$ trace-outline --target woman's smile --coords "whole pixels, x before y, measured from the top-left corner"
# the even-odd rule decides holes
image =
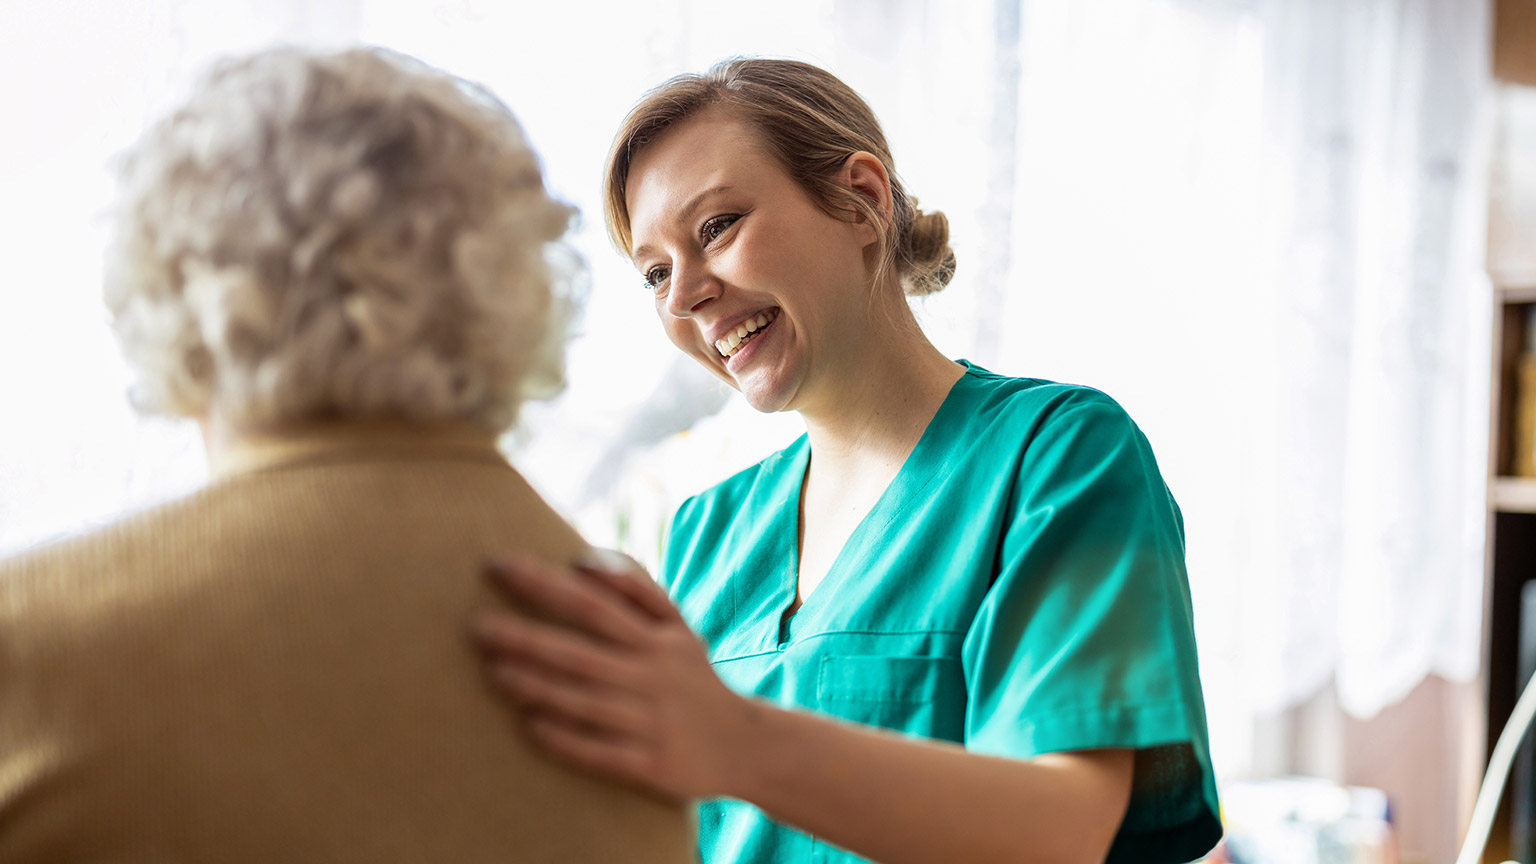
[[[775,307],[763,311],[751,316],[728,331],[724,337],[718,338],[714,341],[715,348],[727,362],[727,369],[732,368],[746,362],[749,355],[757,352],[747,350],[749,345],[753,345],[771,326],[778,319],[779,309]]]

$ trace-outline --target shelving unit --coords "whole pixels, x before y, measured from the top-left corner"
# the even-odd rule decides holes
[[[1505,478],[1494,478],[1493,488],[1491,492],[1491,510],[1500,513],[1525,514],[1536,514],[1536,480],[1525,478]]]
[[[1536,478],[1515,476],[1516,380],[1520,355],[1536,346],[1528,346],[1527,316],[1536,305],[1536,0],[1494,0],[1492,73],[1499,86],[1498,135],[1489,203],[1488,271],[1496,287],[1492,313],[1493,354],[1482,680],[1486,688],[1487,756],[1512,711],[1519,688],[1521,593],[1527,582],[1536,580]],[[1529,864],[1531,825],[1515,831],[1515,799],[1526,815],[1536,806],[1536,771],[1528,760],[1508,786],[1484,854],[1484,864],[1495,864],[1520,855]],[[1517,834],[1523,833],[1524,848],[1517,850]]]
[[[1486,688],[1487,746],[1490,752],[1509,717],[1523,682],[1518,678],[1522,588],[1536,577],[1536,478],[1514,476],[1516,425],[1516,374],[1520,357],[1532,346],[1525,345],[1527,316],[1536,305],[1536,283],[1496,286],[1492,321],[1494,356],[1488,502],[1488,545],[1484,613],[1484,669]],[[1492,864],[1525,854],[1517,846],[1515,801],[1529,796],[1516,790],[1518,780],[1512,779],[1489,838],[1483,862]]]

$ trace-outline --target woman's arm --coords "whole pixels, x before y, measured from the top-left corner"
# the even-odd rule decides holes
[[[1102,750],[1048,755],[1025,761],[973,754],[953,744],[920,740],[781,709],[736,695],[715,676],[704,649],[661,589],[635,567],[584,567],[578,576],[525,558],[492,565],[491,574],[518,606],[567,625],[560,627],[507,611],[487,612],[474,623],[477,641],[486,650],[494,682],[528,714],[528,734],[545,751],[578,767],[674,798],[731,797],[749,801],[777,819],[884,864],[947,862],[1102,862],[1128,806],[1132,773],[1131,750]]]
[[[927,862],[1103,862],[1126,809],[1131,785],[1132,752],[1128,750],[1105,750],[1046,755],[1025,761],[969,753],[958,745],[907,738],[757,704],[756,736],[760,746],[744,755],[742,773],[731,795],[754,803],[774,817],[874,860],[895,864]]]

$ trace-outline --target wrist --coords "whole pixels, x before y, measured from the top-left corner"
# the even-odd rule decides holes
[[[765,786],[771,782],[770,773],[778,752],[779,718],[787,712],[768,703],[747,697],[738,697],[738,719],[731,742],[733,752],[723,761],[720,794],[726,797],[752,802],[758,801]]]

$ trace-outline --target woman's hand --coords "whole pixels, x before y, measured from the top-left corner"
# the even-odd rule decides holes
[[[714,673],[705,650],[666,595],[637,564],[614,553],[567,570],[524,557],[501,558],[486,565],[493,582],[523,614],[502,607],[477,614],[472,630],[477,644],[483,649],[493,685],[526,714],[528,735],[540,750],[580,768],[682,800],[731,794],[731,767],[750,739],[755,706],[726,687]]]
[[[492,681],[528,715],[529,736],[546,753],[581,768],[677,799],[727,796],[749,801],[776,818],[868,858],[898,864],[927,864],[933,862],[1102,861],[1127,808],[1134,768],[1131,750],[1104,750],[1051,754],[1024,761],[970,753],[954,743],[922,741],[753,702],[734,694],[715,676],[703,647],[661,589],[633,564],[589,566],[572,571],[525,558],[509,558],[488,566],[492,579],[522,613],[488,609],[473,622],[476,639],[485,649]]]

